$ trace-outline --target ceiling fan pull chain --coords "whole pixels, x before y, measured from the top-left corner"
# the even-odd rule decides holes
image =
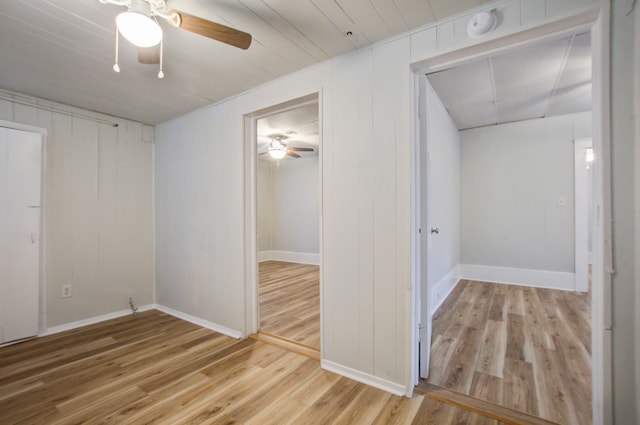
[[[115,32],[116,36],[115,45],[115,63],[113,67],[113,69],[116,73],[120,73],[120,68],[118,64],[119,48],[119,31],[117,27]]]
[[[160,58],[159,63],[160,69],[158,74],[158,78],[161,79],[165,78],[164,77],[163,69],[163,48],[164,42],[165,41],[161,40],[160,45]]]

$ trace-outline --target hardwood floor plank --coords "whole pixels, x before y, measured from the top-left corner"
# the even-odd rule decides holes
[[[521,411],[536,416],[540,415],[538,407],[537,391],[535,387],[536,381],[533,372],[533,364],[515,359],[507,358],[505,361],[505,376],[502,395],[502,403],[516,410]]]
[[[372,423],[380,413],[392,395],[381,390],[371,387],[367,387],[362,390],[352,401],[347,407],[340,412],[336,412],[338,417],[332,423],[332,425],[368,425]]]
[[[411,423],[418,411],[423,400],[423,397],[415,397],[409,398],[392,395],[387,403],[383,407],[373,423],[373,425],[398,425]]]
[[[345,408],[357,395],[363,388],[353,381],[345,378],[340,378],[315,402],[298,418],[300,424],[331,424],[337,413]]]
[[[260,325],[261,331],[320,349],[320,321],[319,266],[275,261],[266,261],[259,264],[259,283]]]
[[[591,425],[590,293],[576,293],[565,291],[468,281],[461,281],[434,315],[429,378],[428,383],[515,409],[568,425]]]
[[[482,339],[483,331],[472,327],[465,327],[461,333],[455,348],[446,367],[441,381],[446,388],[450,388],[462,392],[467,393],[469,392],[477,360],[478,348]]]
[[[289,397],[280,397],[244,423],[247,425],[287,425],[299,423],[297,419],[300,415],[307,407],[301,403]]]
[[[484,329],[484,335],[476,363],[476,371],[488,374],[496,377],[503,378],[504,363],[507,347],[507,323],[503,321],[499,321],[487,320]]]
[[[2,377],[0,388],[0,421],[3,425],[26,424],[73,424],[77,423],[108,424],[316,424],[338,425],[349,424],[497,424],[497,420],[476,406],[463,408],[418,395],[410,399],[392,395],[321,369],[318,361],[251,339],[241,341],[204,329],[157,311],[148,311],[135,316],[120,318],[49,337],[44,341],[36,339],[0,349],[0,369],[11,372],[11,365],[19,365],[19,371]],[[495,397],[502,385],[502,397],[507,393],[498,377],[476,371],[468,375],[462,369],[453,374],[475,394]],[[549,366],[562,367],[574,354],[587,355],[577,338],[566,344],[555,335],[550,335],[566,360],[547,360]],[[459,365],[471,360],[471,348],[460,343],[463,339],[447,339],[440,336],[444,353],[449,353]],[[482,331],[473,327],[458,327],[459,335],[469,341],[483,342]],[[553,380],[585,380],[581,367],[555,374]],[[507,358],[504,369],[528,367],[526,362],[512,366]],[[34,346],[38,354],[32,364],[26,360]],[[550,372],[530,369],[533,375]],[[49,353],[42,348],[51,343]],[[485,292],[473,290],[474,295]]]
[[[507,331],[507,345],[505,355],[506,358],[524,361],[531,361],[531,355],[528,348],[527,340],[525,334],[525,321],[522,316],[514,314],[508,314],[507,324],[508,322]]]
[[[489,374],[477,372],[474,375],[469,394],[479,399],[500,405],[503,403],[503,385],[505,380],[499,377],[493,376]]]
[[[340,377],[333,373],[321,369],[317,369],[289,395],[289,397],[307,406],[311,406],[335,384]]]

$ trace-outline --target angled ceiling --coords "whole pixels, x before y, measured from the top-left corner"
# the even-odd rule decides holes
[[[586,33],[510,51],[506,53],[427,75],[432,86],[449,112],[459,130],[586,111],[591,111],[592,88],[590,35]]]
[[[118,6],[101,4],[98,0],[1,0],[0,5],[0,88],[152,124],[158,123],[244,91],[272,79],[479,5],[486,2],[482,0],[181,0],[167,0],[167,6],[251,33],[254,39],[251,47],[245,51],[162,24],[164,32],[164,80],[157,79],[158,66],[138,64],[134,47],[122,40],[120,48],[120,73],[114,73],[115,16],[124,9]]]

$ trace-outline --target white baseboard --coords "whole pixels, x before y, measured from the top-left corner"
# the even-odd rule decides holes
[[[550,271],[488,266],[462,264],[460,266],[460,278],[463,279],[496,283],[500,283],[543,288],[575,291],[575,277],[574,273]]]
[[[209,329],[213,331],[218,332],[236,339],[240,339],[242,335],[240,331],[234,330],[218,324],[184,313],[162,305],[155,305],[156,309],[165,313],[200,326]]]
[[[354,380],[390,393],[401,396],[408,395],[412,388],[407,389],[405,386],[372,375],[355,369],[350,368],[328,360],[323,359],[321,362],[321,367],[326,370]]]
[[[316,265],[320,265],[320,255],[313,253],[305,253],[272,250],[268,251],[262,251],[258,253],[258,261],[260,262],[273,260],[274,261],[280,261],[294,263]]]
[[[132,314],[131,309],[126,309],[89,318],[47,328],[45,332],[38,336],[43,336],[50,335],[82,327],[117,318]],[[153,304],[148,304],[137,308],[138,313],[139,312],[150,310],[157,307]]]
[[[431,291],[431,313],[433,315],[460,281],[460,265],[455,265],[446,276],[437,283]]]
[[[259,251],[258,254],[257,259],[258,257],[258,262],[261,262],[268,261],[272,260],[272,251]]]
[[[195,324],[202,327],[218,332],[237,339],[241,338],[240,332],[196,317],[170,308],[162,305],[152,304],[138,307],[137,311],[140,312],[155,309],[170,315]],[[131,310],[127,309],[73,322],[48,328],[44,333],[38,336],[44,336],[66,331],[101,322],[121,317],[132,314]]]

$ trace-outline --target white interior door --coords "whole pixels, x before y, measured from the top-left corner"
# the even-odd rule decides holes
[[[427,145],[428,133],[426,114],[426,92],[425,83],[426,79],[424,75],[420,80],[420,90],[419,113],[421,117],[420,124],[419,164],[417,172],[418,198],[417,207],[419,211],[419,221],[420,235],[418,247],[418,258],[419,264],[418,269],[420,306],[419,353],[419,376],[424,379],[428,378],[430,358],[432,323],[428,283],[428,255],[430,247],[429,208],[429,182],[430,158]]]
[[[0,344],[36,335],[38,331],[39,321],[39,289],[41,173],[42,136],[37,133],[0,127],[0,308]]]

